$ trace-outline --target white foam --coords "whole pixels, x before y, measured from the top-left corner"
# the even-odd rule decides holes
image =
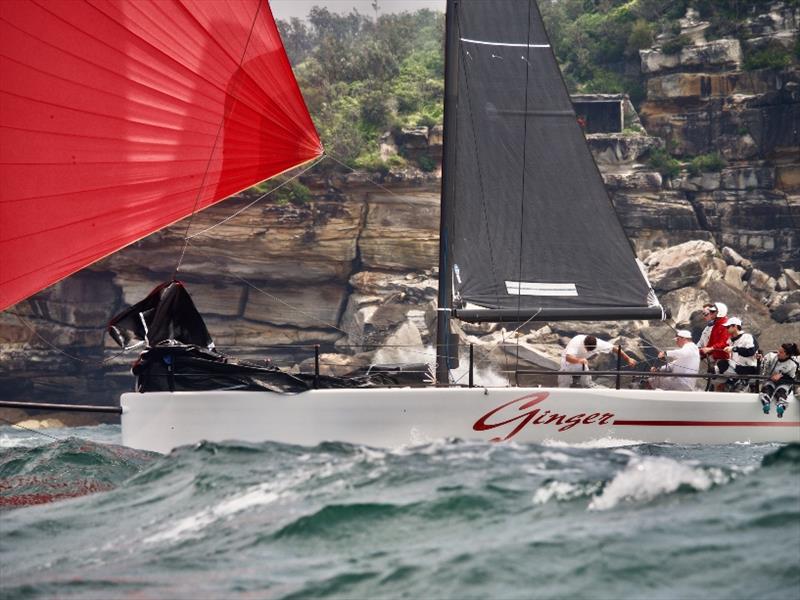
[[[280,497],[279,493],[268,489],[268,484],[260,484],[247,490],[241,494],[229,497],[215,506],[204,509],[192,515],[181,519],[173,525],[168,527],[162,531],[148,537],[143,540],[146,544],[173,541],[186,537],[191,537],[218,520],[253,507],[272,503]]]
[[[707,490],[713,485],[728,482],[732,477],[717,468],[702,468],[664,457],[633,457],[624,470],[616,475],[599,496],[593,498],[588,507],[589,510],[608,510],[625,501],[648,501],[661,495],[675,492],[680,486],[687,485],[699,491]]]
[[[598,488],[599,484],[578,484],[567,482],[555,481],[551,481],[546,483],[535,491],[532,500],[534,505],[544,505],[552,499],[560,501],[570,500],[588,495],[592,493]]]
[[[200,534],[206,527],[219,520],[254,507],[270,504],[278,500],[292,495],[291,488],[311,478],[313,471],[307,470],[291,474],[282,479],[251,486],[241,493],[230,496],[224,499],[215,506],[208,507],[181,519],[158,532],[145,538],[143,542],[147,544],[165,542],[173,542],[188,537],[194,537]]]
[[[583,442],[567,442],[560,440],[553,439],[543,440],[542,446],[557,447],[588,448],[613,448],[625,446],[638,445],[643,444],[643,441],[609,437],[605,437]]]

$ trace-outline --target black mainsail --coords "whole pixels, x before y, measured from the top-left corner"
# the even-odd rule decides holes
[[[452,0],[448,3],[447,64],[451,89],[446,91],[442,234],[443,288],[453,294],[454,316],[469,321],[583,320],[663,318],[661,309],[617,217],[579,125],[535,1],[531,0]]]

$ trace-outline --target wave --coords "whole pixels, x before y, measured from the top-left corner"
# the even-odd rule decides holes
[[[603,488],[601,493],[591,499],[588,510],[607,510],[613,508],[623,502],[632,502],[649,501],[657,497],[679,491],[703,491],[728,482],[734,477],[733,472],[717,467],[704,467],[694,466],[666,457],[633,457],[624,470],[620,472]]]
[[[39,447],[13,446],[0,450],[0,508],[12,508],[47,503],[113,489],[154,460],[158,455],[121,446],[102,444],[72,437]]]
[[[775,451],[764,456],[761,463],[765,467],[773,467],[785,465],[789,465],[797,467],[800,463],[800,443],[794,443],[780,447]]]

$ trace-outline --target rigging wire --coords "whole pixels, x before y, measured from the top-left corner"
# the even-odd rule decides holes
[[[265,198],[298,178],[317,165],[328,156],[324,154],[316,158],[302,170],[289,178],[272,189],[266,192],[248,204],[222,220],[207,228],[185,237],[185,245],[190,240],[201,235],[205,234],[219,226],[224,224],[231,220],[258,203]]]
[[[175,280],[182,264],[188,244],[189,232],[191,225],[203,192],[214,155],[216,151],[224,124],[233,107],[236,102],[231,102],[220,120],[213,144],[208,158],[203,176],[200,182],[194,204],[185,229],[183,246],[177,263],[171,279]],[[259,0],[241,56],[238,65],[238,70],[242,67],[252,36],[264,0]],[[233,89],[229,95],[233,96]],[[237,79],[236,84],[240,84]]]
[[[47,346],[53,350],[73,360],[89,366],[102,366],[111,361],[121,356],[133,348],[126,348],[119,352],[109,357],[103,359],[99,361],[95,360],[87,360],[69,353],[58,347],[44,337],[27,321],[23,317],[17,313],[9,311],[9,314],[16,316],[19,321],[34,335]]]
[[[60,438],[43,432],[38,430],[27,427],[11,421],[0,416],[0,421],[2,421],[13,427],[43,436],[51,439],[57,441],[63,441],[64,438]]]

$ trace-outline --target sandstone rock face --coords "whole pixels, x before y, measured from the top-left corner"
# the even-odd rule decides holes
[[[718,69],[727,68],[736,68],[741,64],[742,58],[741,45],[738,39],[721,39],[697,45],[685,47],[678,54],[667,54],[660,50],[640,50],[642,73],[656,73],[679,68],[689,70],[700,68],[707,69],[712,66]]]
[[[663,141],[659,138],[643,135],[607,134],[590,134],[586,137],[597,164],[601,166],[635,162],[653,149],[663,148]]]
[[[800,71],[796,64],[783,69],[740,70],[743,48],[737,40],[711,40],[708,25],[691,13],[680,24],[692,44],[673,56],[656,49],[641,52],[647,94],[638,115],[629,101],[623,102],[626,133],[588,135],[588,140],[622,224],[649,270],[650,280],[673,315],[670,325],[689,327],[699,335],[701,304],[722,300],[768,348],[800,337]],[[433,356],[437,285],[439,169],[420,169],[424,162],[442,158],[443,130],[438,126],[414,128],[385,135],[380,148],[382,158],[403,154],[410,163],[383,173],[347,172],[303,176],[314,197],[303,205],[279,204],[252,189],[196,215],[191,221],[190,240],[177,277],[187,284],[219,348],[254,361],[272,360],[281,366],[313,369],[314,345],[321,347],[325,372],[344,374],[378,359],[425,362]],[[132,384],[128,370],[137,352],[120,352],[103,333],[110,317],[174,275],[186,231],[185,221],[147,238],[48,289],[0,315],[0,396],[9,399],[113,404]],[[621,342],[638,357],[653,356],[654,347],[672,347],[675,332],[667,323],[569,323],[531,323],[518,332],[492,324],[452,324],[462,341],[462,376],[469,342],[474,344],[484,382],[506,384],[514,375],[484,370],[557,365],[564,343],[575,334],[591,332]],[[745,53],[776,41],[795,47],[800,11],[777,2],[758,11],[746,24]],[[666,149],[683,164],[679,175],[671,179],[647,164],[654,151]],[[692,157],[718,152],[727,163],[718,171],[688,172]],[[554,383],[545,376],[527,383]],[[647,132],[631,133],[639,124]]]

